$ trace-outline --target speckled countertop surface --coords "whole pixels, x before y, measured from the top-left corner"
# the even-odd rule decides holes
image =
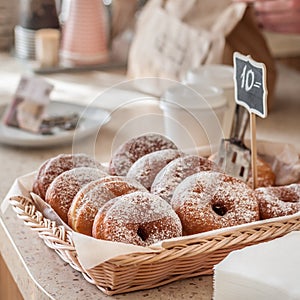
[[[42,240],[38,238],[37,233],[24,226],[23,221],[18,219],[9,206],[4,214],[0,212],[0,246],[1,254],[13,276],[22,294],[25,299],[157,299],[211,299],[213,290],[212,283],[212,276],[205,276],[179,281],[157,288],[131,293],[118,295],[111,297],[105,295],[94,286],[86,281],[79,272],[75,271],[58,257],[55,252],[45,246]],[[279,78],[275,104],[272,111],[267,119],[257,121],[258,138],[295,144],[300,153],[300,101],[299,97],[300,93],[300,73],[289,69],[284,66],[279,66]],[[68,145],[52,148],[45,148],[36,149],[13,147],[0,145],[0,196],[2,200],[16,177],[36,170],[44,160],[60,153],[72,153],[72,145]],[[101,161],[107,161],[110,155],[112,138],[119,127],[119,122],[123,115],[120,111],[120,115],[116,115],[113,121],[101,128],[101,139],[96,141],[97,153],[94,155]],[[107,85],[118,82],[122,77],[118,76],[109,76],[101,72],[92,75],[100,81]],[[12,61],[0,71],[17,72],[23,67]],[[14,89],[4,91],[0,89],[0,103],[7,102],[7,96]],[[69,75],[64,79],[76,82],[81,80],[79,73],[73,76]],[[90,141],[88,137],[81,144],[88,144],[95,141]],[[58,74],[59,79],[63,79],[63,74]],[[89,96],[93,96],[94,89]]]

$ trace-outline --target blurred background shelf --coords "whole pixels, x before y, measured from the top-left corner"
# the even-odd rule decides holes
[[[283,34],[267,32],[264,32],[264,35],[269,46],[271,52],[277,61],[290,67],[295,69],[300,70],[300,35],[294,34]]]
[[[93,65],[72,66],[58,66],[54,67],[42,68],[34,67],[33,70],[34,73],[42,75],[44,74],[59,73],[71,73],[75,72],[96,71],[104,71],[118,69],[125,69],[127,66],[125,62],[122,62],[112,61],[110,62],[101,64]]]

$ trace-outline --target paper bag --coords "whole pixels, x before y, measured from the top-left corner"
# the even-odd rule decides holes
[[[141,12],[136,24],[135,34],[130,48],[128,60],[128,77],[132,78],[151,77],[165,78],[175,80],[181,80],[189,69],[196,68],[205,64],[227,64],[232,65],[233,61],[232,56],[235,50],[247,55],[249,54],[256,60],[267,65],[269,95],[272,96],[276,77],[276,72],[273,59],[261,33],[257,27],[250,9],[243,3],[233,3],[229,0],[212,1],[208,0],[150,0]]]
[[[130,49],[129,55],[128,72],[128,76],[133,78],[146,77],[164,77],[170,79],[178,79],[191,66],[196,66],[204,62],[209,50],[211,43],[209,33],[205,30],[197,30],[185,24],[177,17],[167,12],[163,7],[162,1],[158,0],[154,0],[149,2],[141,13],[137,23],[135,36]]]
[[[128,75],[133,78],[144,76],[159,76],[177,80],[190,68],[197,67],[208,62],[221,63],[225,39],[225,34],[229,33],[232,29],[243,16],[245,8],[245,4],[234,4],[224,7],[221,2],[213,6],[207,4],[212,1],[205,0],[201,1],[191,0],[176,0],[174,1],[150,0],[142,11],[137,21],[135,35],[130,49],[128,65]],[[207,9],[211,10],[212,16],[216,17],[215,23],[208,20],[205,16],[209,14]],[[190,15],[194,10],[199,12],[198,16]],[[224,23],[224,16],[227,16],[228,22]]]

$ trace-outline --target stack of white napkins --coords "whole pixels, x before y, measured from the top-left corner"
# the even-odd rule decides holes
[[[214,300],[233,300],[237,299],[274,300],[293,300],[300,299],[300,232],[295,231],[288,234],[283,237],[275,239],[271,241],[247,247],[243,249],[231,252],[225,259],[215,266],[214,271]]]

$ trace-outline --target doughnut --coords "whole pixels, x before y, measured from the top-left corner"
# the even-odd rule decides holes
[[[146,189],[150,190],[152,184],[158,172],[170,162],[175,159],[179,157],[184,155],[184,153],[178,150],[170,149],[166,149],[157,151],[144,155],[135,162],[133,164],[130,168],[126,177],[134,179],[142,184]]]
[[[120,180],[122,180],[126,177],[120,176],[114,176],[108,175],[106,176],[88,183],[81,188],[74,197],[68,211],[68,225],[73,228],[74,226],[75,228],[74,223],[73,221],[77,214],[79,209],[80,209],[85,202],[86,198],[85,199],[86,194],[90,192],[92,189],[96,187],[96,186],[108,181],[108,182]]]
[[[144,246],[148,246],[162,240],[180,236],[182,235],[182,226],[180,220],[170,205],[160,197],[147,192],[138,191],[115,198],[105,203],[99,210],[94,220],[92,230],[92,234],[95,238]]]
[[[219,169],[217,165],[213,162],[203,157],[198,156],[194,155],[186,155],[186,156],[178,158],[172,161],[168,164],[158,173],[153,182],[151,188],[151,192],[161,197],[167,201],[170,202],[174,191],[178,184],[182,181],[187,177],[195,173],[203,171],[213,170],[218,171]]]
[[[99,178],[107,176],[108,174],[96,168],[86,167],[79,167],[66,171],[62,173],[54,179],[47,190],[45,200],[53,209],[66,224],[68,211],[73,200],[78,191],[86,184]]]
[[[39,168],[37,174],[35,177],[32,188],[33,193],[40,196],[43,200],[45,198],[45,194],[47,189],[50,184],[41,182],[43,181],[47,181],[45,180],[46,178],[42,175],[45,173],[45,169],[50,159],[47,159]],[[50,178],[49,181],[51,180],[52,181]],[[47,178],[49,177],[48,175]]]
[[[261,219],[266,219],[283,216],[290,215],[300,211],[300,184],[296,183],[284,186],[270,187],[265,187],[257,188],[254,193],[259,203],[259,207]]]
[[[274,186],[275,184],[276,176],[271,167],[271,166],[260,157],[257,157],[257,187],[261,187]],[[247,181],[247,185],[252,188],[252,184],[253,180],[252,177],[251,166],[250,165],[249,176],[249,177]],[[216,152],[209,157],[209,160],[214,161],[216,164],[218,159],[218,155]]]
[[[269,164],[266,162],[261,158],[257,158],[257,187],[263,187],[274,186],[275,184],[276,177],[275,174]],[[251,169],[250,168],[249,177],[247,183],[249,187],[252,187],[252,183],[253,181]]]
[[[192,175],[188,177],[178,185],[174,192],[171,202],[172,207],[178,215],[182,223],[184,234],[189,235],[240,224],[247,223],[259,220],[259,209],[258,202],[254,195],[254,191],[250,188],[242,181],[238,179],[219,172],[209,171],[204,171]]]
[[[155,133],[152,133],[139,136],[131,139],[121,145],[113,154],[109,163],[109,175],[121,175],[125,176],[131,166],[136,160],[145,155],[152,152],[165,149],[173,149],[177,150],[177,146],[170,140],[163,136]]]
[[[43,199],[45,199],[46,192],[49,186],[54,179],[59,175],[64,172],[77,167],[94,167],[106,172],[106,169],[100,163],[96,161],[92,158],[84,154],[78,153],[80,154],[61,154],[55,157],[51,158],[47,160],[41,165],[39,169],[36,177],[33,184],[33,192],[38,195]]]
[[[68,212],[68,223],[71,228],[76,231],[88,235],[92,236],[92,227],[95,216],[99,208],[109,200],[119,196],[140,190],[147,191],[142,185],[135,181],[119,176],[109,176],[89,183],[82,188],[76,195],[73,200],[70,208]]]

